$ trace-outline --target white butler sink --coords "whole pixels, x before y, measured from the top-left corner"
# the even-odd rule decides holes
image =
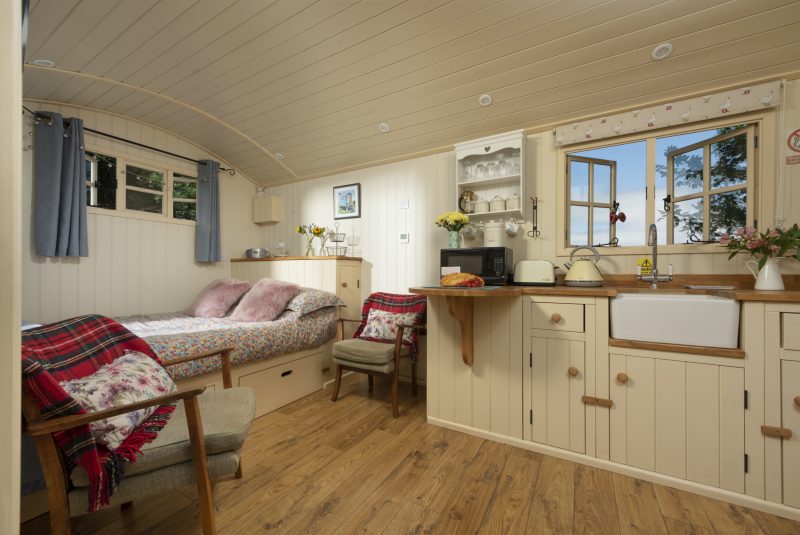
[[[623,294],[611,299],[611,338],[651,342],[725,348],[738,348],[739,315],[740,307],[736,300],[707,295],[697,295],[633,293]]]

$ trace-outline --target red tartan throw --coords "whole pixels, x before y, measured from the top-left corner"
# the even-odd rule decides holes
[[[125,354],[126,350],[144,353],[160,363],[158,358],[147,343],[110,318],[98,315],[86,315],[22,332],[22,360],[23,386],[36,403],[44,419],[87,413],[59,384],[63,381],[82,378],[95,373],[98,369]],[[124,461],[134,462],[143,445],[155,439],[158,433],[166,424],[175,408],[174,404],[159,407],[140,427],[129,435],[116,450],[111,451],[95,442],[89,424],[54,434],[54,440],[66,459],[69,469],[77,465],[85,469],[90,479],[89,496],[89,512],[107,505],[122,476],[122,465]]]
[[[375,292],[366,299],[362,307],[362,321],[353,337],[358,339],[364,330],[370,310],[375,309],[393,313],[416,313],[415,324],[426,325],[426,311],[427,297],[419,295],[398,294]],[[426,334],[425,329],[419,330],[413,329],[409,342],[405,337],[402,343],[413,353],[418,354],[418,334]],[[387,340],[363,337],[364,339],[381,342],[387,342]]]

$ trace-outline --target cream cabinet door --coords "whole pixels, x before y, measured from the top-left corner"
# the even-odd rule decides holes
[[[533,441],[581,453],[585,453],[586,443],[585,436],[586,410],[582,400],[585,390],[584,370],[585,362],[585,353],[584,342],[564,339],[532,337],[530,376],[532,409],[529,422],[531,426],[531,436]]]
[[[336,293],[339,298],[346,304],[346,308],[342,310],[341,317],[356,320],[361,319],[361,304],[362,306],[360,283],[360,265],[337,265],[337,286]]]
[[[783,477],[783,500],[786,505],[800,508],[800,456],[800,398],[796,404],[795,400],[800,394],[800,362],[796,361],[783,360],[781,364],[782,398],[782,426],[792,431],[792,437],[782,440],[783,457],[782,461]]]
[[[610,355],[610,393],[613,404],[610,414],[610,457],[613,461],[737,492],[744,492],[744,372],[742,368],[721,366],[667,359],[620,355]]]

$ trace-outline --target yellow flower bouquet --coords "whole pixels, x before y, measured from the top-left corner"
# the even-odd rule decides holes
[[[438,226],[444,228],[449,231],[448,246],[450,248],[459,248],[460,244],[460,236],[459,231],[467,225],[468,225],[470,221],[467,215],[459,212],[452,211],[446,212],[437,217],[434,222]]]
[[[297,233],[303,235],[307,238],[306,256],[314,256],[313,247],[313,240],[318,237],[323,240],[323,247],[327,230],[326,227],[321,227],[312,223],[308,225],[299,225],[295,228]]]

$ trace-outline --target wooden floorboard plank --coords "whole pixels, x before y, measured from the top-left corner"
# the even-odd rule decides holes
[[[657,501],[652,483],[618,474],[613,474],[614,487],[620,526],[620,533],[624,535],[634,534],[667,535],[667,529]]]
[[[514,448],[511,452],[500,476],[498,487],[478,532],[487,533],[522,534],[526,533],[526,525],[531,506],[542,456],[537,453]]]
[[[401,387],[401,418],[392,419],[387,385],[377,380],[374,393],[369,394],[365,375],[346,377],[339,402],[330,402],[330,390],[316,393],[256,420],[242,451],[244,471],[243,479],[218,481],[214,489],[219,534],[281,533],[381,533],[385,535],[440,533],[560,533],[735,534],[799,535],[800,523],[601,470],[493,442],[426,423],[425,389],[414,399],[407,384]],[[117,506],[72,519],[74,533],[84,535],[195,535],[201,532],[194,484],[139,501],[123,513]],[[50,532],[46,514],[21,526],[22,535],[45,535]]]
[[[681,490],[656,484],[654,488],[657,500],[662,514],[665,518],[669,518],[694,525],[696,527],[708,530],[713,530],[711,525],[700,501],[698,496]]]
[[[614,485],[612,473],[585,465],[576,466],[574,502],[574,534],[601,534],[614,535],[620,533],[619,519],[616,502],[614,495]]]

